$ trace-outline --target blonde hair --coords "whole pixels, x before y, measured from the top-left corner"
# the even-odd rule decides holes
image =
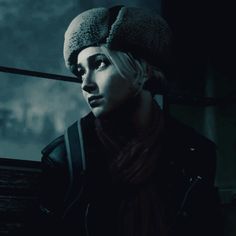
[[[138,91],[135,93],[139,93],[142,89],[144,85],[148,78],[147,73],[147,63],[143,60],[134,58],[132,54],[114,50],[109,49],[103,45],[102,44],[101,48],[104,53],[111,62],[112,63],[113,63],[121,77],[125,79],[129,79],[132,80],[133,87]]]
[[[105,55],[116,68],[121,77],[125,79],[128,79],[132,80],[133,85],[136,90],[136,94],[137,94],[145,87],[145,83],[151,78],[160,81],[161,84],[164,79],[164,76],[162,72],[157,68],[156,67],[151,65],[144,60],[140,58],[135,58],[131,53],[121,52],[123,51],[112,50],[108,48],[104,45],[101,45],[101,48]]]

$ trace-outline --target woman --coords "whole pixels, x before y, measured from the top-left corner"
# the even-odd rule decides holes
[[[167,71],[170,55],[171,34],[167,23],[154,12],[142,9],[120,6],[109,8],[96,8],[83,12],[72,21],[65,34],[64,55],[66,65],[77,77],[80,83],[83,95],[91,110],[89,114],[67,129],[66,134],[56,139],[43,150],[43,189],[41,209],[47,215],[45,221],[52,231],[72,235],[92,236],[101,235],[143,236],[164,235],[221,235],[218,197],[214,187],[215,167],[215,147],[213,143],[164,113],[153,97],[163,87],[164,75]]]

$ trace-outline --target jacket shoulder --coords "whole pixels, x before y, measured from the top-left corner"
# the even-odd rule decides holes
[[[216,164],[217,159],[216,158],[216,147],[215,143],[196,131],[195,129],[186,125],[172,117],[168,121],[168,145],[174,146],[170,150],[172,156],[174,156],[175,161],[180,163],[180,165],[184,167],[190,176],[200,176],[210,183],[213,183],[215,178]]]
[[[45,147],[43,148],[41,152],[42,154],[42,161],[51,162],[53,162],[60,165],[64,165],[66,161],[67,153],[66,149],[65,138],[63,134],[52,141]],[[87,135],[87,130],[90,130],[90,128],[94,120],[94,117],[92,113],[90,111],[90,113],[81,118],[80,122],[82,126],[84,136],[85,135]]]
[[[41,151],[42,155],[42,161],[44,162],[46,158],[48,162],[49,160],[55,164],[59,164],[60,165],[65,164],[66,150],[65,142],[64,137],[64,135],[62,135],[58,137],[51,142]]]
[[[188,144],[194,144],[200,147],[201,146],[207,147],[215,149],[216,147],[215,143],[203,135],[198,132],[193,128],[172,117],[168,117],[167,120],[167,128],[172,134],[174,138],[178,138],[179,141]]]

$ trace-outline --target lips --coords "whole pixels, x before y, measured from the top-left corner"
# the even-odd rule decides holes
[[[95,96],[90,96],[88,99],[88,103],[89,103],[91,107],[95,107],[99,105],[100,104],[100,100],[102,97],[102,95],[93,95]]]

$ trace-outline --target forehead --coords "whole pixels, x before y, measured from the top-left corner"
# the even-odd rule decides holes
[[[99,53],[100,54],[104,52],[102,51],[101,47],[95,46],[90,46],[92,47],[88,47],[84,49],[81,51],[80,52],[77,57],[77,62],[78,64],[82,63],[82,62],[87,60],[88,58]]]

